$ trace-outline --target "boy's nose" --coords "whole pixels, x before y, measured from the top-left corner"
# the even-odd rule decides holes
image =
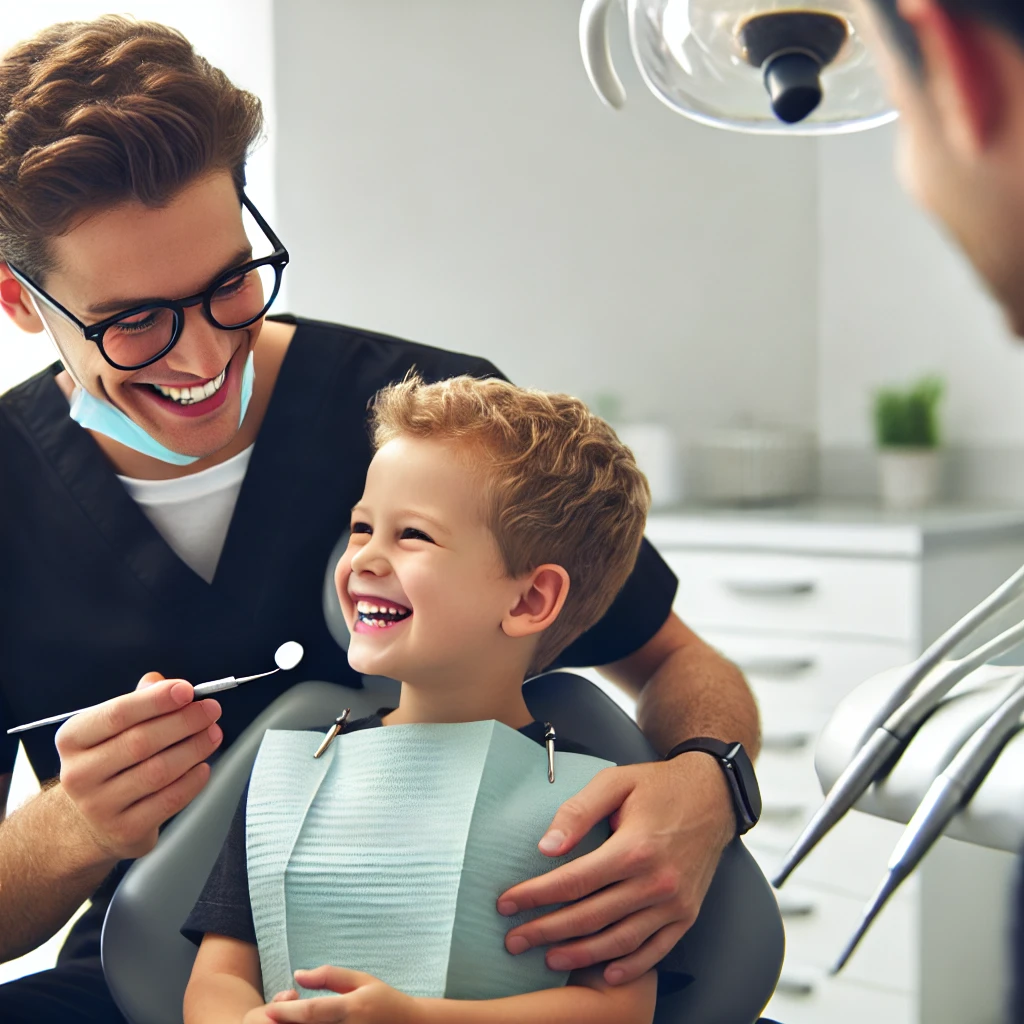
[[[351,562],[352,571],[357,575],[367,573],[377,576],[385,575],[390,572],[390,566],[380,549],[371,538],[370,543],[364,544],[353,556]]]

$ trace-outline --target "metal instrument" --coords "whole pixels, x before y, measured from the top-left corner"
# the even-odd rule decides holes
[[[1024,641],[1024,622],[1016,625],[930,679],[930,674],[955,647],[974,633],[981,625],[1024,593],[1024,571],[1023,567],[937,640],[909,667],[905,678],[876,716],[876,724],[856,755],[834,784],[823,803],[787,855],[772,883],[779,888],[798,865],[876,780],[884,776],[898,759],[920,725],[956,684],[987,662]]]
[[[294,641],[288,641],[280,646],[275,653],[276,668],[262,673],[241,677],[230,676],[195,685],[193,699],[200,699],[222,691],[234,688],[241,684],[274,674],[279,671],[292,669],[297,666],[304,654],[302,646]],[[55,724],[87,711],[93,710],[103,704],[97,704],[88,707],[67,712],[21,725],[6,731],[8,735],[17,734],[47,725]]]
[[[1024,708],[1024,671],[1015,677],[1009,694],[976,732],[969,737],[947,767],[933,782],[893,851],[888,864],[888,873],[865,910],[861,923],[832,970],[833,975],[842,969],[889,898],[917,866],[951,821],[969,802],[971,797],[990,770],[1005,745],[1019,729]]]

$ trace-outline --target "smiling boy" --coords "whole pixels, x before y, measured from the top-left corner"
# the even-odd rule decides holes
[[[649,488],[627,448],[577,399],[517,388],[508,382],[461,377],[432,385],[413,377],[380,392],[374,408],[374,448],[363,494],[352,511],[350,543],[335,573],[336,588],[351,634],[348,661],[359,672],[402,680],[399,705],[353,724],[348,730],[495,720],[542,743],[543,733],[522,696],[523,679],[549,665],[572,640],[599,619],[627,579],[637,556],[649,501]],[[244,796],[224,849],[184,930],[194,940],[204,935],[184,1004],[188,1022],[340,1020],[358,1005],[361,1021],[395,1024],[522,1021],[649,1022],[653,1014],[657,975],[651,971],[620,987],[607,986],[598,968],[575,971],[564,986],[485,1000],[413,997],[347,964],[327,963],[297,975],[301,984],[340,993],[297,1002],[294,990],[265,1005],[250,893],[251,861],[243,838],[258,790]],[[380,811],[387,817],[390,775],[377,780]],[[276,778],[290,777],[287,757],[262,768]],[[373,875],[367,889],[391,891],[387,878]],[[487,912],[496,915],[500,885],[492,892]],[[536,844],[540,836],[523,835],[523,844]],[[329,876],[319,888],[328,902]],[[671,955],[659,969],[672,974]],[[499,944],[493,955],[508,957]]]

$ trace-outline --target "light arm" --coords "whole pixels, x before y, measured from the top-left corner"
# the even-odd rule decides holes
[[[726,741],[741,741],[752,760],[760,749],[759,717],[754,699],[740,670],[687,627],[674,613],[670,613],[662,627],[645,645],[628,657],[600,668],[601,673],[637,700],[637,723],[658,753],[665,753],[678,743],[695,736],[710,736]]]

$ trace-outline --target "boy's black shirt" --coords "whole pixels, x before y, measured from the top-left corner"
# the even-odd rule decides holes
[[[256,937],[249,892],[246,853],[246,806],[248,791],[248,783],[237,807],[221,852],[195,905],[181,929],[182,935],[198,945],[206,933],[214,933],[256,944]],[[693,979],[676,966],[681,954],[680,942],[659,965],[659,994],[678,991]],[[375,714],[346,725],[345,733],[384,726],[381,719],[393,709],[381,708]],[[542,723],[534,721],[518,731],[543,747],[545,730]],[[558,751],[600,756],[593,751],[566,739],[560,739],[556,745]],[[325,726],[319,733],[324,734],[330,726]]]

